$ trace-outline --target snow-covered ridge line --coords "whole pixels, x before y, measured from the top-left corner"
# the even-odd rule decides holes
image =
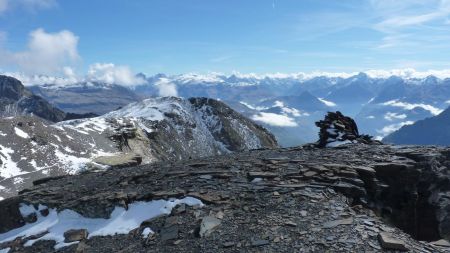
[[[281,79],[288,79],[300,81],[306,81],[317,77],[334,78],[350,78],[359,74],[363,73],[372,78],[386,79],[393,76],[399,77],[403,79],[424,79],[431,76],[441,79],[450,78],[450,69],[420,71],[410,68],[402,69],[383,70],[377,69],[349,72],[334,72],[318,71],[306,72],[284,73],[279,72],[258,74],[256,73],[249,73],[233,72],[230,74],[216,72],[212,72],[203,74],[197,73],[189,73],[173,75],[167,75],[160,74],[148,77],[153,78],[159,78],[163,76],[175,82],[182,83],[188,83],[192,82],[217,84],[230,82],[230,80],[242,79],[240,82],[247,85],[253,81],[256,82],[266,79],[280,80]],[[18,79],[27,86],[34,85],[50,85],[56,87],[68,87],[81,84],[86,85],[91,85],[98,82],[105,84],[115,84],[113,80],[109,81],[95,78],[89,75],[81,76],[71,76],[67,77],[63,76],[58,77],[54,76],[38,75],[27,75],[23,73],[15,72],[2,72],[1,74],[14,77]],[[144,79],[134,85],[125,85],[128,87],[132,87],[136,85],[145,84]],[[143,78],[140,74],[138,78]]]

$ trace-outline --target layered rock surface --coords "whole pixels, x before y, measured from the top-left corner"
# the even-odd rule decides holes
[[[33,217],[22,217],[19,211],[20,203],[40,205],[61,211],[68,209],[90,218],[108,218],[115,206],[127,207],[138,201],[147,201],[172,198],[193,197],[201,200],[206,206],[194,207],[182,205],[175,207],[170,214],[146,221],[129,233],[110,236],[79,237],[81,242],[62,248],[60,252],[306,252],[373,252],[403,250],[414,252],[449,252],[450,248],[445,246],[450,238],[449,221],[450,194],[449,185],[450,177],[448,173],[450,149],[431,147],[399,147],[384,145],[345,144],[335,148],[317,148],[311,145],[288,149],[259,150],[178,162],[167,162],[130,168],[112,169],[100,172],[86,172],[76,176],[49,179],[37,182],[35,186],[22,192],[18,196],[0,202],[0,228],[2,233],[33,222]],[[39,238],[44,233],[27,238],[22,238],[0,244],[0,249],[9,248],[11,252],[54,252],[54,241],[38,241],[31,246],[24,246],[28,240]],[[42,215],[48,212],[41,208]],[[432,244],[424,241],[439,241]]]

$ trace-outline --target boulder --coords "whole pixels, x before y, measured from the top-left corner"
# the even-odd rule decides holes
[[[64,233],[65,242],[67,243],[79,241],[86,239],[88,235],[88,233],[86,229],[72,229],[74,230],[69,230],[65,232]]]
[[[141,164],[142,160],[142,157],[138,155],[131,153],[127,154],[121,154],[113,156],[101,156],[94,159],[93,162],[110,167],[118,168],[134,166]]]
[[[395,238],[390,234],[385,232],[381,232],[380,234],[379,232],[378,238],[383,249],[388,250],[407,251],[409,250],[407,249],[404,241]]]
[[[201,237],[205,237],[209,235],[220,225],[221,221],[215,217],[211,216],[207,216],[203,218],[200,227],[200,233],[199,233]]]

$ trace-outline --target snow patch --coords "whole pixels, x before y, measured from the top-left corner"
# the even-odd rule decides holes
[[[154,234],[154,233],[151,229],[147,227],[147,228],[144,229],[142,233],[142,237],[144,238],[147,238],[150,234]]]
[[[73,174],[78,172],[83,168],[84,168],[86,164],[91,160],[88,158],[79,157],[62,153],[57,147],[54,152],[56,157],[61,163],[66,165],[68,169],[67,171],[69,174]]]
[[[7,178],[14,177],[25,173],[27,172],[22,172],[21,170],[13,160],[11,155],[14,154],[14,150],[10,148],[5,147],[1,145],[0,146],[0,157],[2,162],[0,165],[0,177]]]
[[[109,219],[98,218],[87,218],[74,211],[68,209],[58,212],[54,209],[50,209],[48,215],[45,217],[38,211],[47,208],[41,205],[36,209],[31,205],[21,204],[20,211],[24,217],[34,213],[37,217],[37,221],[33,223],[29,223],[19,228],[0,234],[0,243],[8,242],[13,240],[18,237],[27,237],[47,232],[45,235],[37,239],[28,241],[24,246],[32,246],[36,241],[47,240],[53,240],[56,242],[55,249],[58,249],[70,245],[64,242],[64,232],[73,229],[86,229],[89,234],[88,238],[96,236],[106,236],[118,234],[127,234],[132,230],[138,228],[143,221],[164,215],[168,215],[174,207],[180,204],[185,204],[191,206],[203,206],[203,203],[198,199],[191,197],[186,197],[182,199],[156,200],[148,202],[136,202],[129,204],[127,211],[122,207],[115,207]],[[147,229],[143,231],[150,233]]]
[[[22,138],[26,139],[30,137],[29,136],[27,133],[20,129],[16,127],[14,127],[15,134]]]
[[[349,144],[353,143],[349,140],[344,140],[346,141],[334,141],[327,144],[326,147],[337,147],[345,144]]]

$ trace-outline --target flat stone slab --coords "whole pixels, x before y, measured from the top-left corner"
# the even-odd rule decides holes
[[[442,239],[437,241],[431,242],[431,243],[437,246],[444,247],[449,247],[450,249],[450,242],[444,239]]]
[[[112,167],[126,167],[139,165],[142,161],[142,157],[139,156],[135,154],[118,154],[120,155],[108,156],[101,156],[94,159],[93,162],[103,165],[109,166]]]
[[[378,234],[378,238],[383,249],[391,250],[408,251],[408,249],[407,249],[404,241],[394,238],[392,234],[384,232],[382,232]]]
[[[323,224],[323,228],[333,228],[340,225],[351,225],[353,222],[353,218],[352,217],[348,218],[339,220],[330,221]]]
[[[203,218],[200,227],[200,231],[199,233],[201,237],[205,237],[209,235],[220,225],[221,221],[221,220],[215,217],[211,216],[207,216]]]

